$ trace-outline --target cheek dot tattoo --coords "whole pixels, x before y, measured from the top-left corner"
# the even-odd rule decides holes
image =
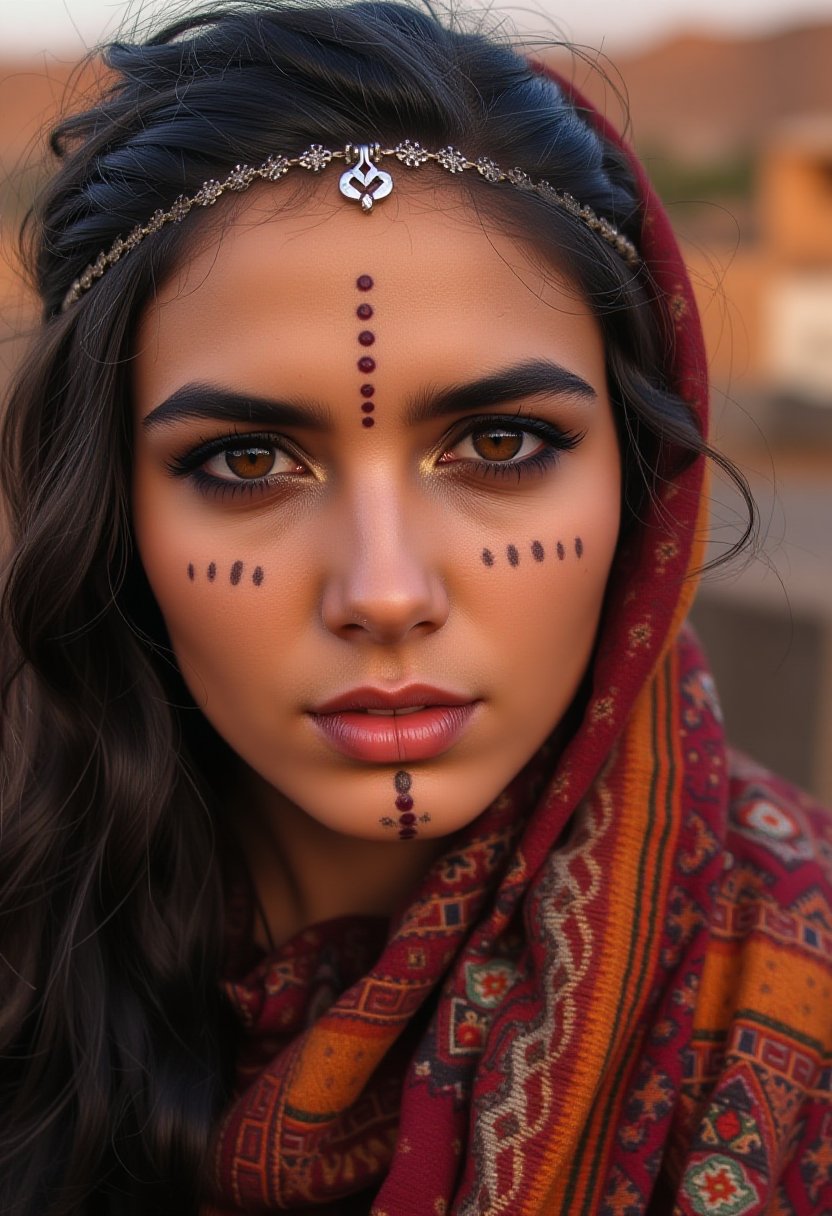
[[[531,555],[536,562],[541,563],[545,560],[545,550],[543,544],[538,540],[529,542]],[[514,543],[506,546],[506,556],[510,566],[517,567],[520,563],[520,553],[518,548]],[[486,567],[493,567],[496,561],[493,551],[484,547],[481,551],[481,560]],[[584,542],[580,536],[575,536],[574,541],[574,552],[579,561],[585,553]],[[562,541],[557,541],[555,550],[559,561],[564,561],[566,557],[566,549]]]
[[[361,303],[356,310],[356,315],[361,319],[366,320],[372,317],[374,311],[371,305],[367,303]]]
[[[373,287],[374,283],[372,277],[366,274],[362,274],[357,278],[356,285],[360,291],[368,291]]]
[[[375,392],[375,387],[371,384],[363,384],[360,389],[360,392],[363,397],[368,398],[372,397]]]
[[[375,407],[373,403],[364,401],[361,406],[362,412],[367,413],[372,413]]]
[[[241,582],[244,569],[244,561],[238,560],[231,565],[229,578],[231,585],[238,586]],[[259,565],[254,568],[251,576],[251,580],[255,587],[259,587],[264,583],[265,573],[263,567]],[[217,571],[217,565],[212,560],[207,567],[206,572],[208,581],[212,583],[216,581]],[[188,563],[188,576],[191,581],[195,581],[196,573],[194,563]]]
[[[375,340],[375,336],[373,332],[368,330],[366,330],[359,333],[358,338],[359,343],[363,346],[370,346],[374,344]]]
[[[376,364],[374,359],[368,356],[365,356],[358,360],[358,369],[365,374],[373,372],[376,368]]]
[[[365,427],[372,427],[374,424],[374,419],[371,417],[366,417],[362,419],[362,425]]]

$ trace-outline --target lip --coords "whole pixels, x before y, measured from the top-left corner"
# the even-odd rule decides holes
[[[355,689],[330,700],[308,714],[313,725],[337,751],[353,759],[374,763],[398,763],[429,759],[441,754],[453,746],[472,721],[481,702],[426,685],[409,685],[393,692],[369,688]],[[359,711],[363,709],[395,709],[425,704],[424,710],[397,717],[373,717]]]
[[[434,706],[459,706],[472,704],[472,697],[420,683],[414,683],[393,691],[379,689],[368,686],[353,689],[331,699],[314,708],[311,712],[317,715],[349,710],[374,709],[401,709],[417,705]]]

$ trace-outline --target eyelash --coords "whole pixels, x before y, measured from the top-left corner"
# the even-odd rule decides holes
[[[521,435],[531,434],[545,441],[548,446],[519,461],[488,461],[484,459],[460,458],[454,463],[468,470],[474,465],[476,477],[507,477],[515,474],[518,481],[529,475],[542,473],[556,464],[563,454],[574,449],[583,439],[585,432],[565,430],[539,418],[526,418],[520,423],[516,416],[487,415],[476,419],[471,419],[465,427],[442,445],[443,455],[472,435],[502,430]],[[277,450],[304,463],[290,448],[279,443],[274,433],[234,432],[203,441],[185,453],[172,459],[167,465],[173,476],[190,478],[197,490],[206,495],[221,498],[265,492],[289,474],[280,473],[249,480],[222,479],[206,473],[202,468],[211,458],[226,451],[260,446]]]

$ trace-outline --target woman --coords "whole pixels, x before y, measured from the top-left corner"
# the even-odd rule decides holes
[[[706,370],[691,290],[665,217],[627,148],[566,84],[494,40],[444,27],[430,12],[364,1],[343,7],[244,4],[180,22],[144,46],[113,46],[107,95],[58,129],[53,144],[63,163],[28,225],[44,321],[8,401],[3,468],[14,543],[5,588],[2,1204],[7,1213],[501,1213],[788,1213],[831,1209],[829,821],[803,795],[726,750],[706,662],[684,626],[706,535]]]

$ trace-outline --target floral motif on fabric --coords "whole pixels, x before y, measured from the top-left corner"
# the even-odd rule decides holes
[[[828,1113],[821,1124],[820,1134],[810,1145],[803,1155],[800,1164],[800,1175],[810,1200],[819,1210],[824,1198],[828,1200],[832,1199],[832,1113]]]
[[[691,727],[701,726],[704,714],[708,714],[718,723],[722,724],[723,716],[714,680],[710,672],[700,669],[689,674],[682,683],[682,692],[685,703],[683,718],[686,725]]]
[[[709,828],[703,817],[694,811],[687,818],[688,838],[679,855],[679,867],[684,876],[696,873],[709,864],[719,851],[719,842],[713,831]]]
[[[641,1216],[644,1210],[644,1197],[633,1182],[621,1168],[616,1166],[612,1172],[599,1216]]]
[[[672,1081],[663,1071],[646,1064],[640,1070],[625,1109],[625,1119],[619,1128],[619,1141],[624,1148],[630,1150],[636,1149],[646,1142],[654,1125],[668,1114],[673,1104],[674,1088]]]
[[[753,1211],[760,1203],[760,1196],[748,1171],[731,1158],[718,1154],[713,1154],[689,1170],[683,1185],[683,1192],[696,1216],[742,1216]]]
[[[684,949],[703,925],[706,919],[702,910],[694,900],[677,884],[671,891],[668,900],[665,928],[665,941],[662,948],[661,960],[663,967],[670,968],[677,963]]]
[[[487,1009],[493,1009],[499,1004],[508,991],[514,979],[516,972],[515,966],[507,960],[495,959],[483,964],[470,963],[466,965],[466,992],[470,1001]]]
[[[750,797],[738,804],[732,817],[732,827],[739,833],[774,854],[787,867],[791,869],[815,856],[815,848],[811,832],[797,808],[791,808],[775,802],[759,787],[752,787]]]

